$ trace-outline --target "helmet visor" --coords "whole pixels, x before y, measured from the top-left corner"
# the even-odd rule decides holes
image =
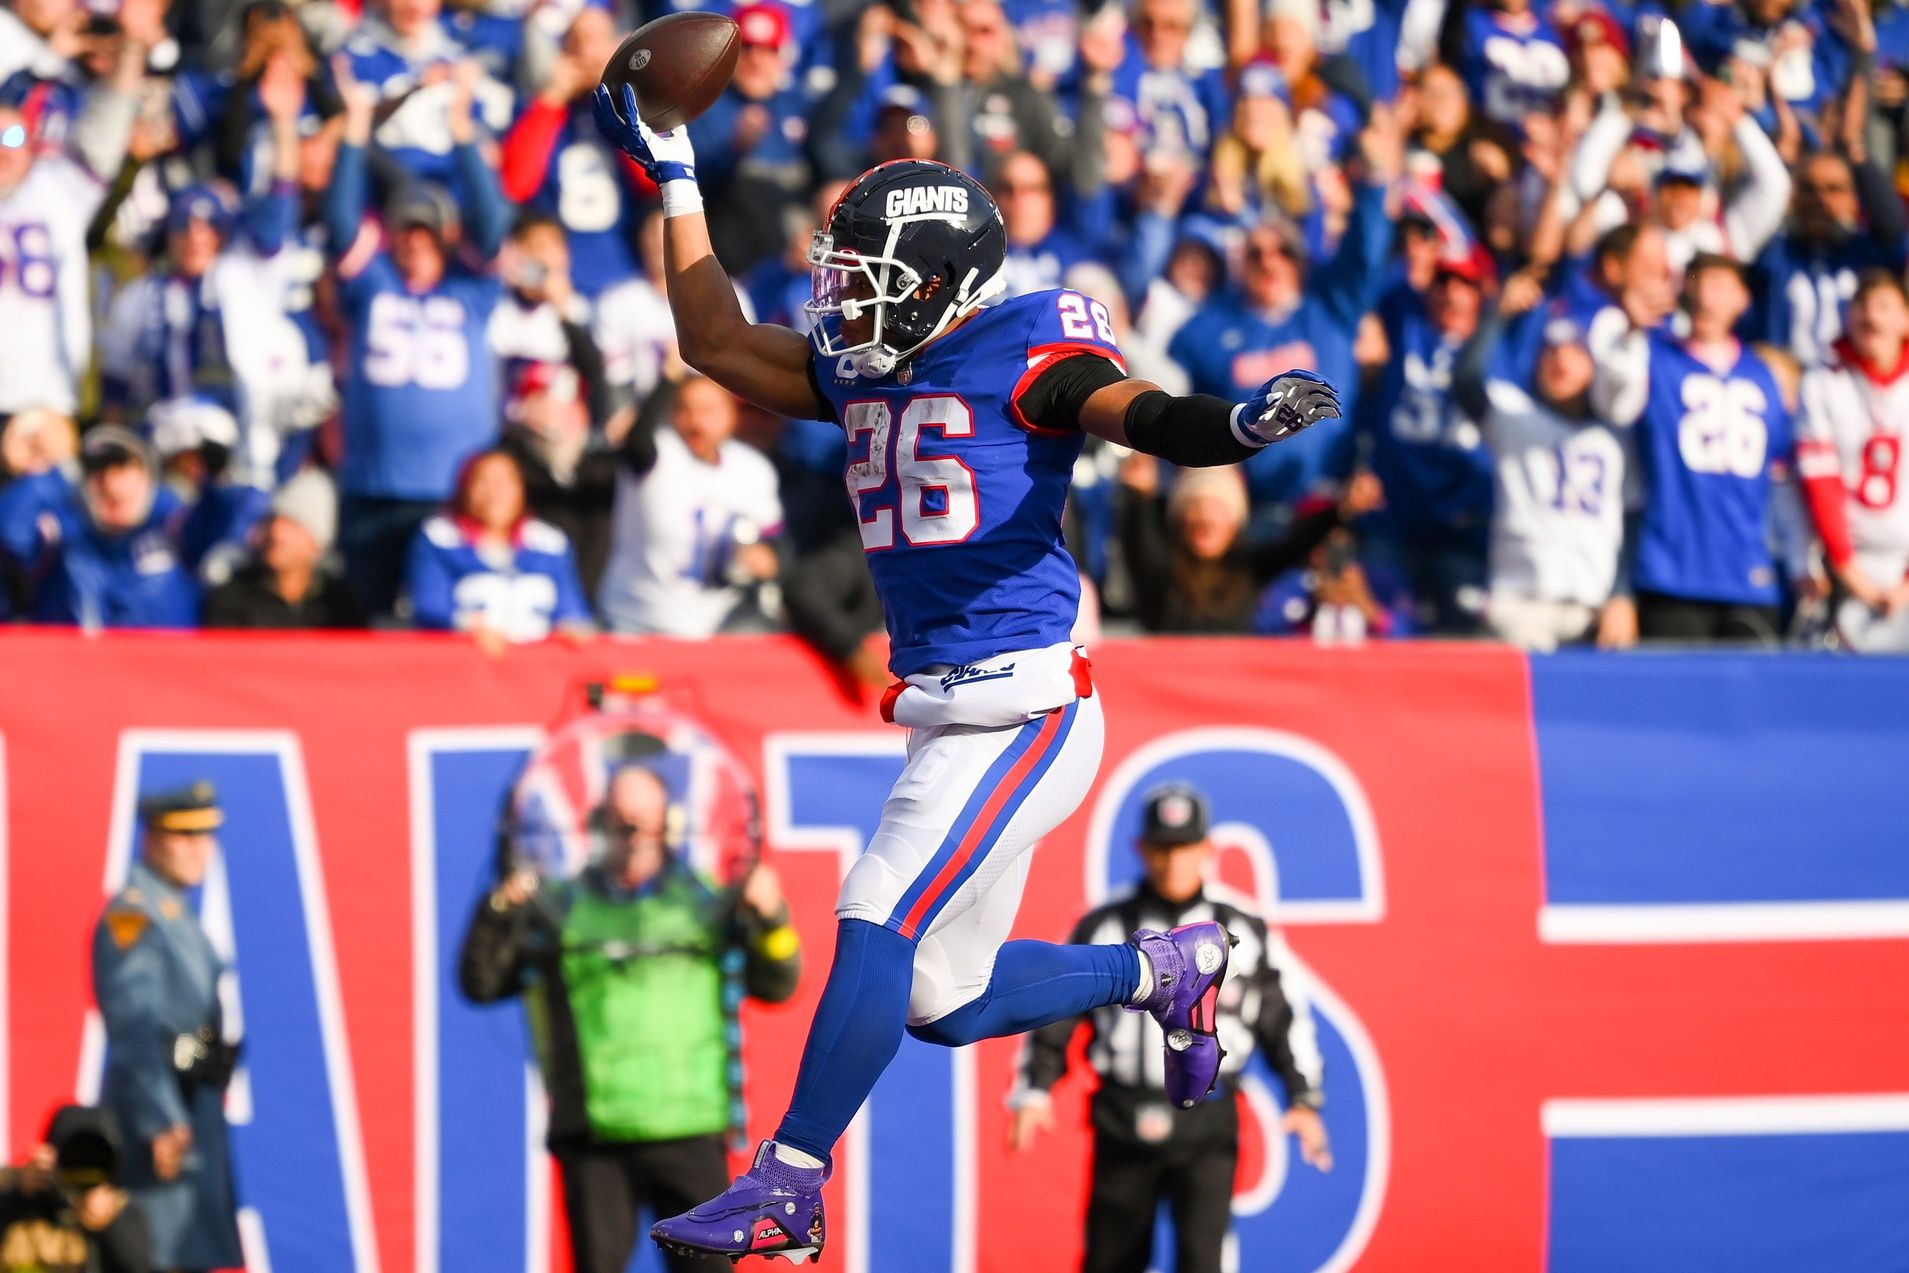
[[[916,272],[892,256],[866,256],[849,249],[836,249],[830,236],[819,231],[813,237],[808,257],[812,273],[811,300],[803,306],[812,324],[811,333],[816,349],[825,356],[834,357],[880,348],[891,327],[888,309],[906,300],[922,283]]]

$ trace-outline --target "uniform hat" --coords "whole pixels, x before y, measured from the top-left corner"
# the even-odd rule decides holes
[[[179,787],[158,790],[141,795],[138,807],[141,822],[148,828],[179,832],[208,832],[222,826],[224,819],[218,805],[216,789],[210,781],[201,780]]]
[[[1141,835],[1142,842],[1148,846],[1174,847],[1198,843],[1207,837],[1210,811],[1205,796],[1192,786],[1181,783],[1169,783],[1150,792],[1146,798]]]
[[[739,43],[745,47],[762,47],[781,48],[789,42],[791,31],[789,16],[781,6],[773,3],[752,3],[735,9],[733,16],[739,28]]]

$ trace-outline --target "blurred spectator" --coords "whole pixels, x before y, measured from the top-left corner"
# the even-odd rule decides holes
[[[867,566],[860,530],[849,526],[830,541],[799,556],[785,574],[786,609],[791,630],[837,666],[852,683],[868,689],[884,689],[893,679],[888,669],[889,645],[883,606]]]
[[[1860,651],[1909,652],[1909,500],[1900,493],[1904,436],[1909,428],[1909,299],[1899,274],[1874,268],[1863,273],[1848,309],[1848,333],[1836,343],[1828,365],[1808,371],[1803,379],[1797,428],[1800,477],[1837,587],[1835,630],[1842,645]]]
[[[558,221],[535,212],[520,213],[500,262],[507,289],[489,321],[488,340],[505,373],[505,384],[513,384],[529,363],[565,365],[574,372],[588,422],[608,417],[608,398],[602,359],[589,328],[589,303],[575,291],[568,241]]]
[[[730,86],[710,109],[687,126],[698,157],[697,175],[706,196],[711,238],[717,255],[731,275],[739,276],[780,244],[783,212],[806,201],[811,173],[808,157],[808,116],[814,102],[804,86],[792,76],[794,57],[789,14],[776,0],[759,0],[736,9],[741,50]]]
[[[1246,541],[1247,497],[1238,472],[1229,468],[1180,470],[1164,499],[1160,493],[1159,461],[1136,453],[1124,461],[1120,475],[1126,496],[1121,515],[1121,542],[1133,589],[1136,615],[1147,630],[1158,632],[1248,632],[1263,589],[1279,575],[1297,565],[1341,522],[1369,511],[1381,501],[1378,483],[1367,474],[1355,479],[1340,504],[1326,503],[1296,519],[1287,535],[1273,544],[1254,546]]]
[[[1134,0],[1131,10],[1131,33],[1127,55],[1113,74],[1112,94],[1133,104],[1153,150],[1191,156],[1196,163],[1203,163],[1229,122],[1230,106],[1223,79],[1215,64],[1195,65],[1190,53],[1198,10],[1195,0]]]
[[[1281,1082],[1286,1102],[1278,1129],[1297,1138],[1302,1160],[1323,1173],[1333,1164],[1323,1118],[1323,1062],[1297,962],[1281,936],[1232,892],[1205,882],[1216,854],[1206,796],[1191,786],[1171,782],[1147,794],[1138,849],[1144,873],[1140,882],[1079,919],[1070,942],[1111,942],[1138,929],[1165,931],[1182,924],[1219,920],[1237,941],[1214,1023],[1224,1049],[1216,1097],[1180,1110],[1166,1100],[1161,1034],[1153,1021],[1117,1006],[1047,1026],[1028,1036],[1016,1089],[1011,1096],[1010,1149],[1026,1151],[1039,1131],[1053,1128],[1050,1091],[1067,1073],[1071,1039],[1084,1024],[1090,1032],[1085,1057],[1099,1077],[1088,1115],[1094,1134],[1083,1272],[1127,1273],[1148,1268],[1163,1203],[1173,1219],[1175,1273],[1217,1273],[1228,1265],[1230,1202],[1240,1151],[1239,1081],[1258,1051]]]
[[[468,233],[462,233],[458,207],[437,187],[413,184],[402,188],[387,207],[382,234],[360,224],[366,202],[367,156],[375,100],[341,58],[336,62],[348,120],[325,210],[329,239],[337,259],[340,300],[351,328],[344,410],[345,435],[340,541],[350,582],[374,615],[388,612],[395,598],[404,553],[417,528],[451,492],[459,464],[497,435],[499,386],[485,330],[502,293],[500,281],[483,270],[496,254],[503,236],[504,205],[493,174],[475,144],[470,75],[454,75],[450,113],[458,191],[468,219]],[[394,5],[414,5],[428,0],[391,0]]]
[[[1356,185],[1351,222],[1332,258],[1315,264],[1299,227],[1288,221],[1264,222],[1248,231],[1238,289],[1208,300],[1176,334],[1168,353],[1187,370],[1193,391],[1234,399],[1246,397],[1269,377],[1291,367],[1314,370],[1339,387],[1349,417],[1358,402],[1352,348],[1364,312],[1374,298],[1379,268],[1390,245],[1392,227],[1387,218],[1387,189],[1401,169],[1401,140],[1395,119],[1381,109],[1361,139],[1364,175]],[[1346,429],[1317,430],[1265,451],[1245,465],[1255,500],[1289,504],[1324,479],[1342,476],[1349,460],[1350,438]]]
[[[1595,369],[1582,327],[1569,318],[1556,318],[1547,324],[1532,387],[1529,392],[1514,379],[1468,377],[1462,365],[1453,385],[1460,404],[1479,421],[1494,464],[1495,497],[1491,523],[1488,622],[1497,637],[1526,649],[1544,651],[1596,637],[1601,646],[1626,646],[1635,641],[1635,616],[1628,600],[1611,601],[1630,581],[1619,577],[1625,529],[1628,448],[1615,429],[1592,414],[1590,393]]]
[[[503,141],[500,182],[507,198],[555,219],[566,236],[579,290],[592,299],[614,282],[630,275],[635,265],[630,245],[637,212],[637,185],[631,169],[596,133],[589,98],[618,42],[615,20],[607,9],[589,6],[577,13],[545,81]]]
[[[711,635],[736,618],[758,585],[775,577],[780,566],[772,540],[781,533],[783,518],[774,468],[765,457],[736,439],[737,403],[713,381],[692,374],[676,389],[667,427],[656,430],[654,461],[645,469],[631,468],[618,476],[611,554],[598,597],[602,621],[613,631],[696,637]]]
[[[1546,18],[1529,0],[1487,0],[1483,3],[1459,3],[1448,5],[1441,42],[1441,60],[1462,77],[1471,97],[1486,117],[1521,132],[1526,115],[1551,111],[1563,94],[1571,70],[1562,38]]]
[[[42,406],[72,416],[78,408],[78,381],[91,359],[92,311],[88,296],[87,227],[108,196],[106,185],[117,174],[133,131],[139,87],[148,50],[163,37],[163,6],[153,0],[131,0],[120,7],[121,36],[111,76],[92,87],[70,133],[70,150],[42,149],[25,113],[0,107],[0,232],[10,246],[11,268],[0,282],[0,326],[8,335],[0,350],[0,415]],[[7,14],[21,23],[12,34],[23,37],[35,23],[71,34],[84,12],[58,0],[31,0]],[[24,66],[43,54],[35,36],[13,52]]]
[[[269,514],[251,531],[252,555],[236,567],[229,580],[207,594],[202,625],[207,628],[281,629],[348,629],[366,626],[364,611],[346,584],[328,569],[325,562],[336,539],[337,499],[331,480],[319,469],[307,469],[292,477],[271,496]]]
[[[232,214],[223,192],[198,184],[174,195],[166,222],[165,269],[134,280],[115,297],[102,338],[102,391],[109,413],[122,421],[139,420],[158,402],[198,391],[221,396],[229,408],[232,404],[232,378],[219,307],[210,275],[232,227]]]
[[[1309,171],[1317,173],[1325,184],[1335,184],[1341,179],[1333,167],[1346,156],[1363,117],[1354,100],[1326,80],[1316,41],[1319,24],[1319,7],[1300,0],[1277,0],[1268,7],[1265,41],[1267,55],[1286,83],[1299,156]]]
[[[1311,170],[1295,138],[1294,116],[1285,77],[1268,61],[1251,63],[1240,71],[1234,112],[1229,129],[1216,144],[1212,158],[1212,185],[1207,198],[1209,209],[1233,219],[1255,219],[1278,215],[1302,223],[1315,212]]]
[[[1823,365],[1842,332],[1844,308],[1862,270],[1879,267],[1901,272],[1909,226],[1902,198],[1891,186],[1888,176],[1869,164],[1854,165],[1834,152],[1816,152],[1805,157],[1798,166],[1788,229],[1774,238],[1756,261],[1755,278],[1759,302],[1753,329],[1756,336],[1790,350],[1807,366]]]
[[[1369,444],[1367,460],[1385,492],[1385,504],[1366,520],[1367,557],[1386,560],[1404,577],[1420,608],[1423,627],[1442,634],[1471,634],[1482,620],[1486,571],[1485,553],[1492,498],[1492,459],[1475,417],[1454,400],[1454,368],[1479,335],[1481,313],[1493,281],[1490,255],[1474,244],[1438,257],[1430,286],[1421,296],[1406,288],[1395,288],[1367,320],[1373,342],[1384,349],[1376,383],[1361,400],[1360,430]]]
[[[465,995],[482,1004],[525,995],[550,1103],[548,1146],[561,1168],[572,1261],[577,1273],[622,1273],[636,1247],[641,1212],[667,1217],[721,1187],[728,1178],[723,1135],[731,1127],[731,1067],[739,1074],[726,960],[739,957],[741,990],[763,1002],[783,1002],[796,990],[801,946],[773,868],[758,865],[735,890],[719,890],[681,857],[684,811],[657,773],[633,763],[611,776],[604,804],[589,819],[597,855],[574,880],[541,882],[531,870],[514,871],[480,901],[464,938],[457,977]],[[729,1267],[720,1258],[669,1254],[663,1260],[672,1273]]]
[[[586,597],[594,594],[608,554],[616,475],[622,463],[642,463],[653,446],[653,438],[633,427],[630,417],[623,417],[618,448],[593,446],[589,412],[576,370],[564,364],[531,363],[520,371],[505,408],[506,429],[501,447],[514,457],[523,476],[530,513],[561,530],[572,545],[579,579]],[[627,457],[625,447],[636,449]]]
[[[38,1273],[151,1273],[151,1235],[145,1216],[117,1184],[122,1148],[118,1126],[109,1111],[69,1104],[56,1110],[46,1130],[45,1139],[20,1166],[0,1168],[0,1257],[10,1269],[30,1269]]]
[[[1520,154],[1515,133],[1500,122],[1473,113],[1463,78],[1447,66],[1435,65],[1426,69],[1403,104],[1411,123],[1411,144],[1437,161],[1438,188],[1454,202],[1472,227],[1485,225],[1493,192],[1511,180]]]
[[[475,112],[492,133],[501,134],[511,122],[514,98],[508,79],[501,83],[474,59],[476,51],[458,39],[442,11],[442,0],[374,0],[357,31],[343,46],[339,91],[351,106],[348,82],[368,88],[380,113],[375,138],[380,152],[400,167],[390,178],[395,184],[407,178],[447,182],[464,170],[456,156]]]
[[[1386,563],[1361,560],[1358,542],[1350,528],[1342,526],[1332,529],[1299,566],[1276,578],[1264,593],[1253,621],[1253,630],[1270,635],[1305,635],[1321,645],[1358,645],[1370,638],[1396,638],[1416,635],[1416,604],[1404,582]]]
[[[1056,199],[1051,176],[1039,157],[1023,150],[1007,157],[992,192],[1000,206],[1007,239],[1005,272],[1007,297],[1059,287],[1067,271],[1087,255],[1075,236],[1057,225]]]
[[[157,1268],[182,1271],[238,1268],[243,1264],[224,1101],[241,1049],[236,1020],[227,1021],[219,990],[227,966],[197,916],[188,894],[204,885],[218,847],[214,834],[224,821],[212,784],[201,780],[179,788],[141,794],[138,810],[143,833],[139,856],[100,915],[92,937],[92,988],[106,1032],[107,1060],[100,1098],[127,1138],[122,1180],[152,1229],[152,1261]]]
[[[415,623],[422,629],[468,632],[487,652],[499,653],[508,645],[542,640],[556,633],[588,635],[591,615],[580,585],[570,544],[560,530],[529,515],[523,477],[511,452],[500,448],[481,453],[466,464],[449,510],[424,522],[406,557],[405,585]]]
[[[1785,475],[1793,447],[1790,413],[1770,364],[1730,334],[1750,302],[1741,266],[1730,258],[1705,254],[1692,262],[1685,279],[1684,302],[1691,323],[1687,340],[1656,332],[1632,331],[1597,372],[1598,413],[1620,427],[1635,425],[1645,488],[1633,573],[1639,635],[1661,640],[1777,642],[1778,564],[1769,547],[1773,524],[1783,535],[1792,579],[1803,575],[1796,515],[1773,501],[1773,486]],[[1794,491],[1784,482],[1785,503]]]
[[[85,628],[190,628],[196,623],[199,603],[197,588],[181,560],[176,530],[180,504],[159,482],[155,457],[146,442],[119,426],[99,426],[87,434],[81,452],[82,481],[33,519],[33,530],[22,555],[35,582],[30,615],[41,622],[75,624]]]
[[[181,552],[186,567],[210,583],[223,582],[254,524],[263,516],[270,501],[270,492],[233,479],[229,468],[238,440],[238,427],[231,414],[217,403],[190,396],[157,404],[147,419],[163,482],[187,509],[179,528]]]
[[[72,0],[9,0],[0,10],[0,82],[24,71],[41,80],[59,80],[68,75],[78,36],[87,16],[85,8]]]

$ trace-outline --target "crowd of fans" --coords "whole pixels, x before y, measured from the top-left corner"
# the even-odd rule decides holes
[[[1895,180],[1909,94],[1909,10],[1859,0],[1644,0],[1139,0],[1090,9],[1075,0],[764,0],[735,9],[743,49],[728,92],[691,126],[716,249],[755,318],[805,328],[808,237],[848,179],[882,159],[937,157],[987,182],[1006,221],[1009,293],[1069,286],[1104,304],[1132,372],[1170,389],[1245,398],[1274,373],[1311,367],[1341,387],[1351,419],[1270,448],[1241,469],[1182,473],[1094,441],[1076,469],[1069,536],[1087,588],[1083,627],[1308,634],[1320,640],[1490,633],[1532,648],[1657,637],[1909,648],[1909,514],[1897,500],[1901,431],[1909,428],[1904,202]],[[673,349],[655,189],[596,133],[587,99],[624,28],[656,15],[575,0],[220,0],[5,0],[0,33],[0,618],[99,627],[417,627],[466,631],[489,647],[607,630],[679,635],[794,627],[864,680],[883,679],[883,640],[842,479],[844,439],[833,423],[768,418],[688,371]]]

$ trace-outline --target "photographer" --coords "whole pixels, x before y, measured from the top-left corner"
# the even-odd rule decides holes
[[[640,1209],[667,1217],[722,1189],[729,1179],[723,1138],[731,1123],[734,1044],[729,1028],[728,969],[740,960],[742,989],[760,1001],[781,1002],[794,993],[800,970],[800,945],[774,871],[759,865],[732,896],[699,877],[673,849],[685,832],[685,813],[656,772],[637,763],[618,770],[591,822],[603,846],[597,859],[573,880],[543,883],[530,871],[516,871],[480,902],[465,938],[458,971],[463,992],[480,1004],[528,994],[542,1072],[550,1098],[549,1145],[561,1168],[576,1273],[621,1273],[635,1247]],[[669,1255],[671,1271],[729,1268],[721,1258]]]
[[[57,1110],[47,1128],[46,1139],[21,1166],[0,1169],[0,1265],[10,1270],[28,1268],[44,1273],[147,1273],[152,1268],[150,1233],[144,1215],[115,1183],[120,1153],[119,1131],[109,1111],[70,1104]]]

